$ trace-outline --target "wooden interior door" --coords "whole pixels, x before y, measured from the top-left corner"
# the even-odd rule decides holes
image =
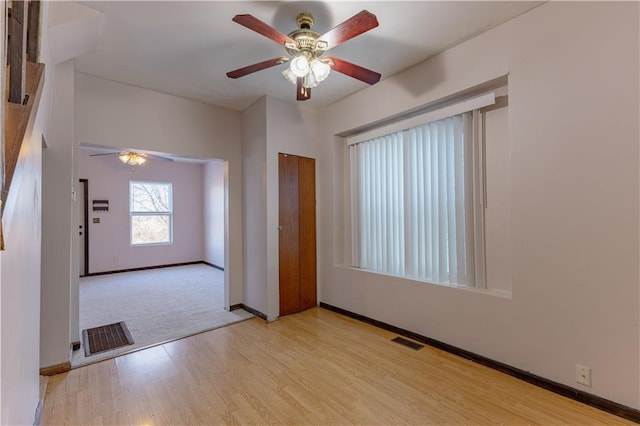
[[[308,158],[285,154],[279,154],[279,276],[280,316],[302,311],[317,305],[316,262],[315,168],[315,160]]]

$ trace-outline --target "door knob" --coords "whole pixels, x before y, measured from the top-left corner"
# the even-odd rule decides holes
[[[279,231],[282,231],[283,230],[283,226],[279,225],[278,228]]]

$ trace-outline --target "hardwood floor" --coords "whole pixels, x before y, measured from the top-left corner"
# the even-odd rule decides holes
[[[73,370],[50,378],[45,400],[41,424],[281,424],[539,424],[633,424],[626,420],[549,392],[496,371],[430,347],[415,351],[392,342],[394,334],[320,308],[285,317],[270,324],[254,319],[106,361]]]

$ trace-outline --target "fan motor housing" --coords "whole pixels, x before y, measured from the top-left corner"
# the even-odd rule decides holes
[[[320,36],[320,34],[311,30],[314,22],[313,16],[308,13],[304,12],[299,14],[296,19],[296,22],[299,28],[288,34],[288,36],[296,41],[298,49],[292,49],[285,46],[285,48],[290,55],[295,56],[301,51],[305,51],[319,57],[323,52],[316,50],[316,42]]]

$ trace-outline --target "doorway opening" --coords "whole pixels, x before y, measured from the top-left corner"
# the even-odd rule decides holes
[[[163,153],[151,153],[143,165],[124,164],[119,157],[119,149],[81,145],[77,156],[79,177],[87,181],[86,186],[87,220],[80,215],[79,226],[85,226],[88,236],[85,251],[91,253],[84,275],[79,281],[77,322],[80,336],[83,330],[125,321],[135,344],[89,356],[84,355],[84,341],[81,349],[73,352],[72,367],[83,365],[250,318],[251,314],[239,309],[231,311],[228,300],[228,275],[225,266],[227,235],[227,163],[221,160],[185,159]],[[163,182],[172,184],[173,212],[171,241],[155,244],[132,244],[132,209],[131,182]],[[92,210],[94,200],[100,200],[107,208]],[[171,160],[156,160],[160,155]],[[138,210],[143,203],[136,200]]]

